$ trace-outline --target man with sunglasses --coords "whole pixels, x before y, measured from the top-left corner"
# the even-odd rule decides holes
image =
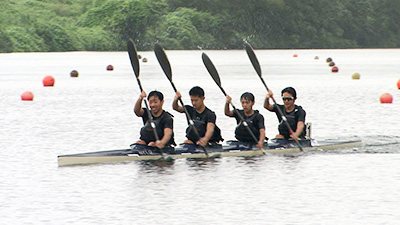
[[[295,101],[297,97],[295,89],[292,87],[285,87],[281,92],[281,94],[284,105],[277,104],[271,105],[268,99],[274,95],[270,89],[266,97],[264,103],[264,108],[272,112],[275,112],[280,123],[278,127],[279,133],[276,137],[278,139],[305,139],[305,121],[306,113],[301,106],[295,105]],[[283,114],[286,117],[289,124],[294,133],[291,135],[288,128],[282,119],[282,117],[277,108],[279,106]]]

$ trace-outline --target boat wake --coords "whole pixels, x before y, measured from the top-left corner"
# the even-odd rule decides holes
[[[389,154],[400,153],[400,136],[374,135],[376,136],[368,136],[362,137],[360,138],[362,141],[363,145],[361,148],[347,149],[343,149],[332,152],[349,153],[362,153],[377,154],[381,153],[382,154],[386,153]]]

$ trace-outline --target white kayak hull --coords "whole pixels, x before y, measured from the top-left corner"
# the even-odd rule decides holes
[[[212,151],[208,153],[208,157],[205,153],[191,153],[169,154],[163,156],[159,154],[147,155],[134,154],[131,149],[126,149],[105,151],[67,155],[62,155],[58,156],[58,166],[67,166],[91,164],[104,163],[122,162],[144,160],[159,160],[167,158],[170,159],[178,159],[183,158],[200,159],[220,157],[251,157],[265,155],[271,155],[282,154],[280,155],[301,153],[300,149],[296,147],[289,147],[287,148],[280,148],[257,150],[259,149],[249,150],[230,150]],[[303,152],[343,149],[362,147],[362,143],[360,140],[346,141],[339,141],[326,141],[322,142],[318,145],[307,147],[303,147]]]

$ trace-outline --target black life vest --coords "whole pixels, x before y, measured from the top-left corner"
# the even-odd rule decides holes
[[[194,126],[189,125],[189,126],[186,130],[186,135],[189,140],[191,140],[195,142],[199,140],[199,137],[204,137],[206,132],[207,126],[205,122],[198,120],[193,120]],[[195,131],[192,129],[196,129],[198,134],[197,136],[195,132]]]
[[[142,127],[140,131],[141,139],[147,143],[154,141],[156,141],[156,140],[153,129],[149,120],[148,120],[144,126]],[[155,124],[156,130],[157,133],[159,138],[162,138],[164,134],[164,132],[163,130],[158,128],[159,124],[159,120],[153,120],[154,124]]]
[[[286,118],[288,123],[289,123],[290,127],[293,131],[294,132],[296,132],[298,120],[298,116],[296,112],[299,110],[302,110],[301,106],[298,106],[296,104],[294,110],[288,113],[286,111],[284,107],[282,107],[282,111]],[[280,123],[278,126],[279,133],[285,137],[286,139],[290,138],[290,133],[288,128],[284,121],[281,118]],[[304,125],[304,129],[300,136],[298,137],[304,139],[305,137],[305,131],[306,127]]]
[[[144,126],[141,128],[140,133],[141,137],[139,138],[147,143],[147,144],[153,141],[153,142],[156,141],[156,138],[154,134],[153,128],[151,125],[150,120],[147,120]],[[174,116],[169,113],[170,112],[163,111],[161,115],[159,117],[155,119],[153,117],[153,121],[155,125],[157,134],[161,140],[164,135],[164,129],[160,127],[160,123],[168,113],[172,118]],[[174,134],[173,132],[170,141],[164,146],[175,145],[174,138]]]
[[[186,137],[190,140],[194,142],[196,142],[200,139],[199,137],[204,137],[207,129],[207,124],[203,121],[197,120],[193,120],[194,126],[194,127],[190,125],[189,126],[186,130]],[[216,142],[223,141],[223,139],[221,135],[221,131],[219,127],[215,125],[213,134],[209,141],[210,142]],[[199,136],[197,136],[194,130],[192,129],[196,129]]]
[[[256,142],[252,136],[249,132],[248,128],[244,125],[243,121],[240,121],[235,130],[235,137],[238,141],[245,142]],[[258,111],[254,111],[254,114],[244,120],[247,124],[247,125],[250,129],[257,139],[257,141],[259,140],[260,132],[257,128],[253,121],[255,118],[259,113]],[[242,114],[241,112],[242,116],[243,117],[244,117],[244,113]]]

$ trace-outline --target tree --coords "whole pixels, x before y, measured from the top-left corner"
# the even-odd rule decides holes
[[[12,52],[13,50],[13,46],[10,38],[8,32],[1,30],[0,31],[0,52],[4,53],[7,52]]]
[[[118,34],[121,43],[117,48],[121,50],[126,48],[125,42],[130,38],[134,39],[139,48],[146,45],[146,44],[144,39],[148,30],[157,25],[161,18],[166,12],[167,5],[162,1],[140,0],[117,0],[113,1],[108,1],[88,11],[80,23],[83,26],[91,27],[94,26],[105,26],[109,30]]]

